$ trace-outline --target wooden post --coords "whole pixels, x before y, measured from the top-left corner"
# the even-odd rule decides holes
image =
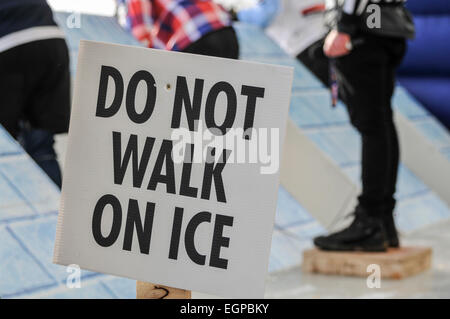
[[[150,283],[145,282],[137,281],[136,286],[136,298],[139,299],[191,299],[191,290],[186,290],[169,287],[161,285],[157,285]]]

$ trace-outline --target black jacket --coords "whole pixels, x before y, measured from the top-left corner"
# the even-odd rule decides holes
[[[382,36],[408,38],[414,38],[415,32],[414,25],[411,14],[404,6],[405,0],[327,0],[327,10],[325,16],[326,25],[331,29],[337,29],[338,31],[347,33],[353,36],[368,33]]]
[[[51,9],[45,0],[0,0],[0,38],[9,34],[19,31],[34,27],[47,26],[56,26]]]

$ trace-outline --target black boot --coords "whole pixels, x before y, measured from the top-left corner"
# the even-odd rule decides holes
[[[400,245],[398,236],[393,215],[393,214],[392,210],[391,212],[386,212],[382,215],[383,225],[385,229],[389,246],[389,247],[398,248]]]
[[[355,218],[351,225],[340,231],[327,236],[321,236],[314,239],[315,246],[323,250],[338,251],[363,251],[378,252],[387,251],[388,243],[386,232],[381,218],[370,216],[363,208],[358,206],[355,211]]]

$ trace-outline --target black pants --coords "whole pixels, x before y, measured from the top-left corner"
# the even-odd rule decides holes
[[[395,205],[395,195],[399,160],[399,144],[391,106],[391,100],[395,86],[395,70],[400,63],[405,53],[406,44],[404,39],[373,36],[364,36],[362,44],[357,47],[348,55],[336,59],[336,69],[340,96],[346,105],[350,116],[351,122],[361,135],[362,141],[362,192],[359,198],[359,204],[375,215],[385,212],[392,213]]]
[[[364,35],[362,44],[358,45],[350,54],[336,59],[336,68],[339,86],[339,97],[346,104],[352,124],[360,133],[362,140],[362,192],[359,198],[359,204],[373,214],[377,215],[383,212],[392,213],[395,205],[395,195],[399,160],[399,145],[391,107],[391,100],[395,86],[395,70],[404,56],[406,44],[404,39]],[[325,85],[329,86],[329,67],[328,58],[322,53],[323,40],[320,40],[301,53],[297,58],[307,66]]]
[[[54,135],[46,130],[26,128],[22,130],[18,137],[18,140],[25,150],[56,185],[61,189],[62,183],[62,178],[60,168],[57,159],[57,155],[54,149]]]
[[[188,46],[183,52],[197,54],[219,57],[235,59],[239,59],[239,46],[237,37],[235,32],[232,27],[226,27],[207,34],[201,38],[197,41]]]
[[[68,50],[64,39],[48,39],[24,44],[0,53],[0,122],[13,137],[19,139],[26,150],[30,155],[58,186],[62,183],[58,164],[56,160],[56,154],[53,148],[53,133],[67,133],[70,113],[70,79]]]

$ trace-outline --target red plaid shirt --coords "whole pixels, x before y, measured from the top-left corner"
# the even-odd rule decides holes
[[[145,44],[149,47],[177,51],[183,50],[192,43],[198,40],[204,35],[208,33],[222,28],[231,25],[231,20],[228,14],[222,7],[210,0],[119,0],[126,6],[127,14],[127,25],[137,39]]]

